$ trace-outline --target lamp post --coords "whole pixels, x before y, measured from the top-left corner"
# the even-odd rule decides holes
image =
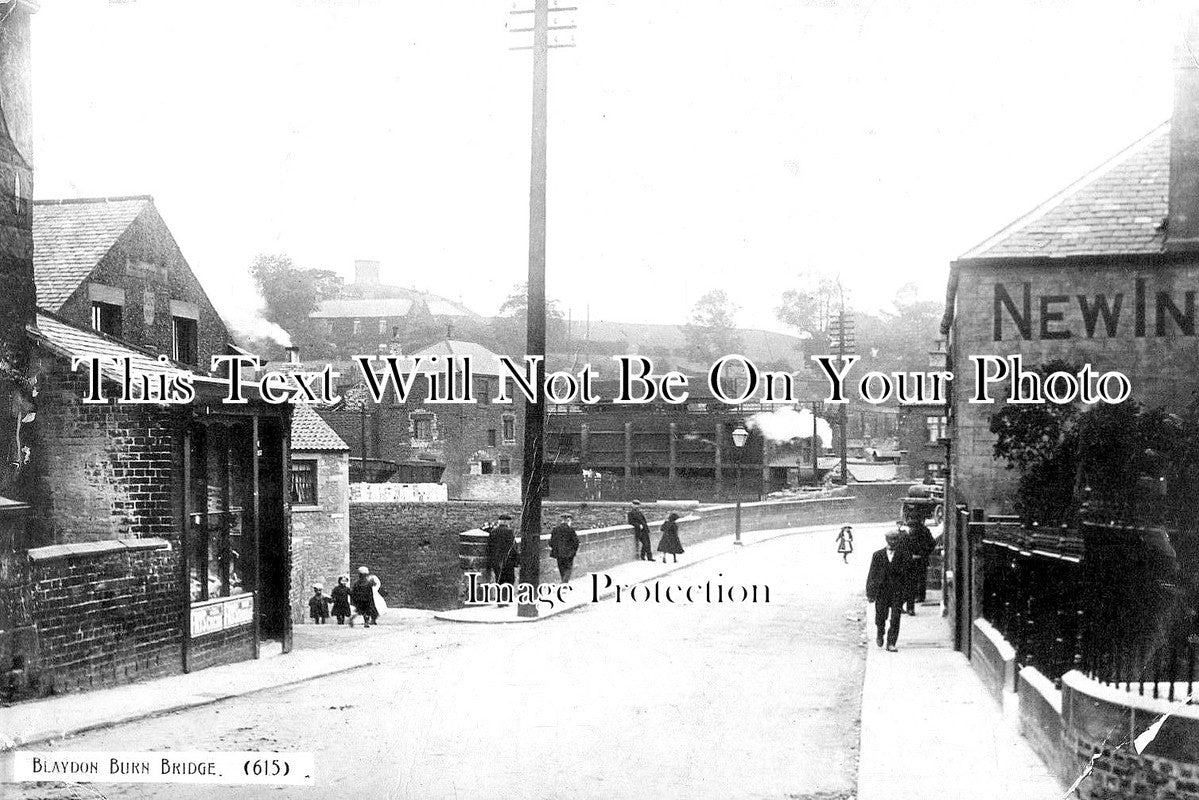
[[[744,427],[740,425],[732,431],[731,436],[737,452],[736,499],[735,516],[735,546],[742,546],[741,535],[741,504],[743,447],[748,439],[749,433]]]

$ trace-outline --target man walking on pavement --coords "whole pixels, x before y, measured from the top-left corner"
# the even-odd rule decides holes
[[[494,583],[515,585],[515,568],[519,560],[514,531],[509,524],[512,519],[511,515],[503,514],[498,517],[498,523],[488,532],[487,549],[487,567],[491,570]]]
[[[913,518],[908,521],[909,536],[907,545],[911,550],[913,559],[912,582],[906,604],[906,613],[915,616],[915,603],[923,603],[927,595],[927,575],[929,560],[937,545],[935,539],[922,519]]]
[[[568,512],[561,515],[559,524],[552,529],[549,542],[550,554],[557,561],[561,583],[569,583],[573,567],[573,562],[579,548],[579,538],[572,526],[572,517]]]
[[[654,561],[651,545],[649,527],[645,517],[641,510],[639,501],[633,499],[632,506],[627,515],[627,522],[633,529],[636,545],[639,549],[638,560]]]
[[[891,652],[897,651],[897,642],[904,603],[910,590],[913,559],[911,553],[900,545],[901,534],[899,529],[886,533],[886,546],[873,554],[866,584],[866,598],[875,605],[876,644],[880,647],[884,647],[884,634],[886,641],[886,649]]]

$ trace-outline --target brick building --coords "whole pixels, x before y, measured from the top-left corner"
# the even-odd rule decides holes
[[[291,510],[292,547],[291,608],[293,622],[300,623],[309,618],[307,602],[313,583],[322,583],[327,593],[336,585],[338,576],[349,573],[349,448],[309,405],[297,405],[293,414],[290,443],[291,453],[289,483]]]
[[[899,406],[897,416],[898,432],[898,446],[901,456],[901,463],[907,466],[906,477],[915,480],[931,479],[941,481],[945,475],[948,459],[948,417],[945,405],[934,406]],[[939,339],[935,349],[929,352],[928,370],[945,370],[947,354],[944,341]]]
[[[5,455],[0,489],[0,643],[4,696],[79,689],[183,671],[257,656],[262,638],[274,638],[290,648],[288,598],[290,549],[286,491],[290,408],[264,404],[255,396],[243,407],[223,407],[221,385],[202,368],[234,345],[148,197],[32,204],[29,3],[17,2],[4,14],[0,36],[0,195],[0,286],[5,298],[0,317],[0,389],[5,397],[0,443]],[[118,359],[126,359],[132,371],[148,378],[187,376],[195,384],[195,402],[123,404],[82,401],[97,386],[111,399],[123,377]],[[97,356],[97,376],[71,362]]]
[[[411,394],[401,403],[393,390],[378,404],[362,399],[359,366],[353,362],[334,362],[335,371],[339,372],[338,394],[351,399],[334,409],[320,409],[320,415],[349,447],[352,480],[445,483],[449,499],[507,501],[519,498],[522,449],[523,406],[519,400],[504,405],[492,402],[498,390],[500,370],[498,356],[480,344],[457,340],[442,340],[410,354],[423,358],[422,371],[443,372],[447,363],[461,364],[460,357],[470,357],[475,404],[429,404],[429,383],[421,376],[414,381]],[[321,368],[323,363],[297,364],[293,368]],[[454,379],[460,386],[461,373],[455,370]]]

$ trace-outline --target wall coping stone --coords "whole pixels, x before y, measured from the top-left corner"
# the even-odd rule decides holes
[[[622,531],[632,531],[632,527],[626,523],[607,527],[579,530],[575,532],[582,538],[607,533]],[[486,539],[489,534],[479,529],[471,529],[458,534],[463,537]],[[676,521],[679,523],[703,519],[700,515],[692,514],[685,517],[681,517]],[[660,524],[665,521],[665,517],[661,520],[647,520],[647,524],[651,525]],[[540,539],[548,541],[551,535],[550,533],[541,533]],[[520,538],[519,531],[515,531],[518,541]]]
[[[1158,716],[1164,715],[1191,720],[1199,720],[1199,706],[1185,703],[1185,682],[1175,683],[1175,695],[1178,699],[1172,702],[1162,698],[1155,699],[1148,695],[1144,696],[1102,684],[1087,677],[1078,670],[1071,670],[1062,677],[1063,686],[1090,698],[1115,705],[1149,713]],[[1168,682],[1162,682],[1160,686],[1168,686]]]
[[[1030,688],[1037,692],[1060,716],[1062,712],[1062,692],[1055,686],[1053,682],[1035,668],[1030,666],[1024,666],[1018,674],[1021,681],[1028,684]]]
[[[155,537],[125,538],[105,541],[72,543],[46,546],[31,549],[26,552],[32,562],[38,563],[71,558],[95,557],[110,553],[155,550],[171,550],[171,543],[167,540]]]
[[[1014,660],[1016,656],[1015,650],[997,630],[988,622],[984,619],[980,617],[974,621],[974,626],[976,630],[989,640],[996,650],[1001,659],[1005,661]]]

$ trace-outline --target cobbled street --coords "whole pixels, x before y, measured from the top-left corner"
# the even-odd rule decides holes
[[[321,680],[87,734],[55,745],[55,749],[77,751],[203,751],[269,750],[316,753],[316,788],[126,784],[24,784],[21,797],[189,798],[264,797],[460,798],[488,796],[616,798],[840,798],[852,796],[855,784],[864,653],[862,645],[862,588],[870,551],[881,541],[881,526],[862,526],[848,566],[834,553],[836,528],[775,539],[663,576],[661,584],[769,585],[770,604],[674,605],[607,601],[530,625],[455,624],[408,612],[393,613],[379,629],[297,627],[296,647],[368,648],[381,664]]]

